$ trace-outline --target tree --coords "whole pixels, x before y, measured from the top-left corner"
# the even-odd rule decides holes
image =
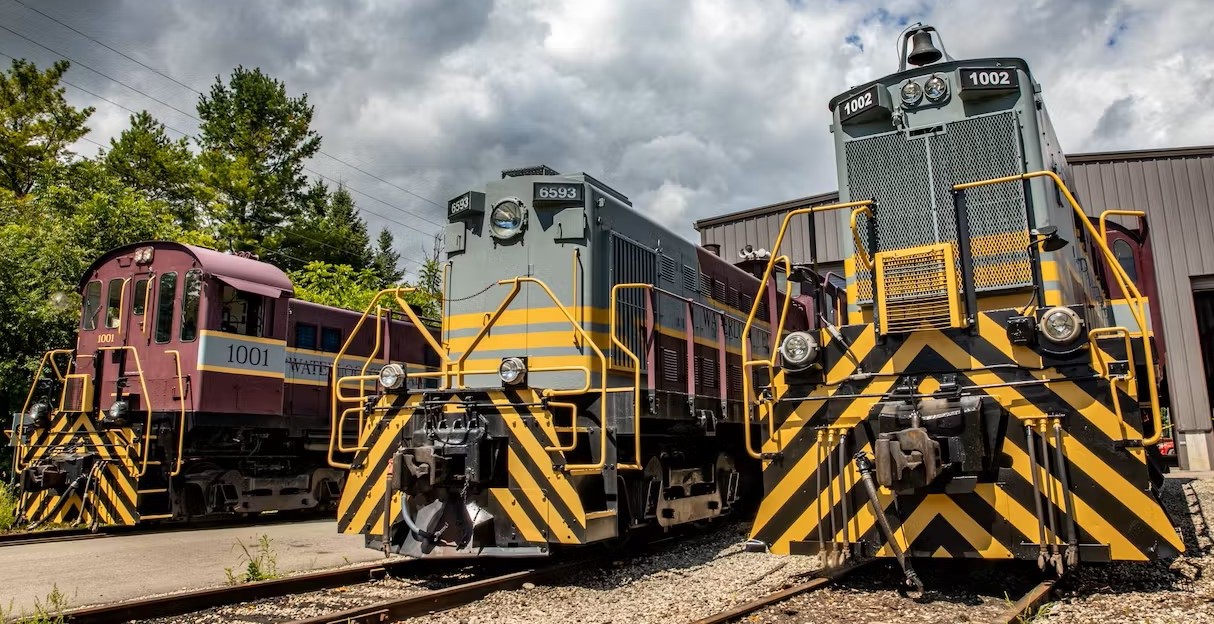
[[[373,254],[373,268],[379,279],[379,287],[384,288],[400,284],[404,277],[404,272],[399,269],[400,255],[394,248],[395,242],[392,234],[385,226],[378,236],[376,248]]]
[[[355,269],[347,265],[336,265],[320,261],[312,261],[302,268],[289,273],[297,297],[304,300],[326,305],[361,311],[367,307],[379,291],[378,278],[371,269]]]
[[[182,228],[192,229],[198,226],[204,192],[198,178],[199,167],[189,148],[188,139],[184,137],[174,141],[168,137],[165,126],[145,111],[130,117],[131,126],[110,142],[110,149],[101,156],[108,170],[122,183],[150,200],[163,202],[169,206],[176,221]]]
[[[345,264],[357,269],[374,268],[374,252],[370,244],[365,221],[359,216],[352,197],[342,184],[331,195],[322,183],[315,183],[307,205],[294,222],[284,228],[279,246],[283,251],[283,266],[289,270],[302,268],[302,260],[316,260],[331,264]]]
[[[306,95],[293,98],[288,96],[284,84],[256,69],[237,67],[226,85],[218,76],[208,95],[201,95],[197,108],[201,123],[198,139],[202,180],[216,192],[215,215],[219,237],[235,250],[260,252],[274,248],[276,231],[279,226],[293,222],[308,199],[309,184],[303,172],[304,162],[319,150],[322,138],[310,128],[313,112]]]
[[[89,132],[85,124],[94,108],[77,109],[66,102],[60,80],[69,67],[68,61],[58,61],[45,71],[39,71],[34,64],[23,59],[14,59],[8,72],[0,73],[0,187],[11,192],[16,200],[23,198],[33,190],[41,177],[73,155],[67,148]]]

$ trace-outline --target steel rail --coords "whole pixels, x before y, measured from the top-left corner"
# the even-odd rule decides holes
[[[567,574],[575,570],[584,569],[585,561],[554,565],[549,567],[520,571],[391,600],[315,617],[292,621],[288,624],[377,624],[425,615],[466,605],[493,592],[520,588],[526,583],[541,582]]]
[[[234,604],[356,584],[378,579],[406,565],[415,564],[416,560],[403,560],[392,562],[379,562],[341,569],[304,574],[285,578],[199,590],[103,605],[72,609],[61,613],[62,621],[68,624],[115,624],[128,621],[168,617]],[[32,617],[17,622],[33,622]]]
[[[1035,611],[1052,597],[1057,581],[1056,579],[1046,579],[1033,587],[1010,607],[992,621],[996,624],[1015,624],[1032,620]]]
[[[691,624],[722,624],[735,621],[755,612],[801,594],[823,588],[844,577],[879,560],[880,559],[869,559],[856,563],[850,564],[837,568],[822,571],[819,576],[804,583],[773,592],[755,600],[743,603],[725,611],[720,612],[695,621]]]

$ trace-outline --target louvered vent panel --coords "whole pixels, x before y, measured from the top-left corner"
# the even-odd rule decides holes
[[[888,253],[880,256],[877,267],[879,279],[881,310],[879,322],[883,334],[902,333],[925,329],[946,329],[954,326],[959,318],[958,309],[960,304],[955,279],[950,280],[950,275],[954,275],[952,249],[948,244],[941,244],[921,252]]]

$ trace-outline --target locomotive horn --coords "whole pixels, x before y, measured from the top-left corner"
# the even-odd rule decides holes
[[[943,55],[933,44],[930,32],[925,29],[914,33],[911,38],[912,48],[907,57],[907,61],[913,65],[921,66],[933,63],[941,59]]]

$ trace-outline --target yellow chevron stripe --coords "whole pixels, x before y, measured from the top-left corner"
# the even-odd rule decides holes
[[[801,514],[776,541],[784,550],[791,541],[803,539],[804,536],[813,534],[819,525],[827,518],[831,511],[831,499],[837,503],[842,497],[837,484],[839,478],[836,474],[836,480],[823,490],[815,500],[804,507]],[[844,474],[850,475],[850,483],[856,483],[860,479],[849,461]],[[761,525],[757,517],[754,526],[759,527],[765,525],[775,511],[783,507],[783,505],[768,507],[767,519]],[[818,459],[816,442],[807,455],[813,457],[815,464]],[[822,457],[828,457],[837,452],[837,443]],[[809,473],[808,471],[798,473],[798,482],[805,478]],[[866,445],[863,450],[871,454],[871,445]],[[825,470],[824,464],[819,464],[819,470]],[[767,507],[767,500],[765,499],[761,508]],[[823,481],[827,481],[827,475],[823,473]],[[837,533],[842,534],[842,526]],[[811,487],[816,487],[816,480]],[[862,533],[855,533],[856,537]]]
[[[386,418],[391,419],[386,428],[382,431],[372,448],[365,452],[366,467],[358,470],[351,470],[348,474],[339,511],[339,517],[353,504],[357,509],[347,528],[347,532],[359,534],[373,513],[382,511],[382,502],[385,485],[382,477],[372,484],[369,494],[361,500],[347,501],[345,492],[354,493],[361,489],[372,471],[380,460],[390,453],[391,446],[397,435],[410,419],[419,398],[411,397],[406,405],[399,409],[399,413],[383,412],[376,412],[367,424],[366,429],[360,437],[360,446],[365,446],[378,427],[379,421]],[[385,396],[380,405],[386,407],[389,399]]]
[[[527,454],[527,460],[548,475],[548,485],[571,511],[582,528],[585,528],[585,515],[580,498],[564,473],[552,470],[552,460],[537,439],[528,430],[520,415],[514,412],[505,396],[500,393],[491,393],[491,398],[494,403],[501,406],[500,412],[511,431]]]
[[[550,530],[550,536],[560,543],[571,544],[579,543],[573,530],[552,507],[548,500],[548,494],[532,476],[528,470],[525,463],[527,459],[519,457],[512,448],[508,456],[508,472],[519,486],[519,490],[514,491],[515,496],[522,495],[526,497],[535,509],[545,516],[544,520]]]
[[[531,519],[521,507],[513,492],[505,488],[490,488],[490,495],[498,502],[498,506],[505,512],[524,540],[531,543],[546,543],[547,541]]]

